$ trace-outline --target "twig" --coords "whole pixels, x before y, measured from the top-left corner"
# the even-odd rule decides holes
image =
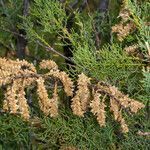
[[[72,63],[73,63],[73,61],[65,56],[61,53],[57,51],[53,48],[52,47],[44,46],[41,42],[37,41],[38,44],[43,47],[48,51],[51,51],[57,54],[66,60]]]
[[[73,61],[65,56],[61,53],[57,51],[53,48],[52,47],[44,46],[41,42],[37,41],[38,44],[46,49],[46,50],[51,51],[57,54],[70,62],[74,63],[73,62]],[[15,32],[2,28],[0,28],[1,30],[11,33],[15,35],[17,35],[26,39],[26,37],[22,34],[18,34],[20,33]]]
[[[24,6],[23,11],[23,16],[27,17],[29,13],[29,0],[24,0],[23,5]]]
[[[28,42],[26,38],[19,36],[16,37],[17,41],[17,46],[16,44],[17,48],[16,46],[17,50],[17,55],[20,59],[24,59],[26,54],[25,52],[27,44],[27,42]],[[23,17],[27,17],[27,16],[29,12],[29,0],[23,0],[23,13],[22,11]],[[18,32],[23,35],[26,36],[26,31],[23,29],[19,29]]]
[[[109,2],[109,0],[102,0],[101,2],[100,0],[99,8],[100,12],[102,12],[106,13],[108,8]]]
[[[7,29],[1,28],[0,29],[1,30],[2,30],[10,33],[21,37],[26,38],[25,35],[12,31]]]

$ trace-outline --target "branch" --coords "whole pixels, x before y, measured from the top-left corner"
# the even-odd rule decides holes
[[[23,16],[26,16],[24,17],[28,16],[29,10],[29,0],[24,0],[23,5],[24,7],[23,12]]]
[[[65,56],[61,53],[57,51],[53,48],[49,46],[48,48],[48,46],[44,46],[41,42],[37,41],[38,44],[43,47],[48,51],[50,51],[57,54],[66,60],[72,63],[73,63],[73,61],[67,57]]]
[[[99,6],[99,8],[98,8],[101,13],[103,12],[106,13],[108,9],[109,1],[110,0],[101,0]]]
[[[25,57],[25,49],[27,45],[27,41],[26,38],[19,36],[17,36],[17,55],[20,59],[24,59]],[[26,17],[27,17],[27,16],[29,12],[29,0],[24,0],[23,3],[23,16]],[[21,34],[25,36],[26,34],[24,29],[19,29],[19,34]]]

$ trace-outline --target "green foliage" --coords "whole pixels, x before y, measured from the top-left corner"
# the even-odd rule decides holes
[[[144,77],[142,81],[141,81],[143,89],[142,88],[142,92],[139,97],[141,99],[142,99],[145,104],[148,103],[148,108],[149,106],[150,92],[149,93],[150,89],[150,73],[147,69],[147,71],[143,70],[143,75]]]
[[[30,129],[29,128],[27,125],[21,118],[14,116],[6,114],[1,114],[0,119],[0,127],[1,125],[0,132],[0,145],[2,145],[3,149],[7,149],[6,150],[10,148],[13,149],[18,149],[22,147],[23,148],[28,148],[29,132]]]
[[[133,2],[130,0],[128,0],[128,4],[127,6],[129,9],[131,13],[133,18],[131,18],[137,26],[138,28],[138,34],[136,34],[137,40],[142,52],[145,54],[149,53],[148,52],[148,50],[150,46],[150,26],[148,24],[149,19],[150,21],[150,17],[146,14],[149,14],[150,3],[149,1],[145,1],[139,4],[138,4],[137,0],[133,1]]]
[[[96,51],[96,53],[92,50],[87,46],[86,47],[82,47],[74,52],[74,60],[77,65],[78,63],[77,69],[81,72],[83,71],[93,77],[99,80],[104,80],[118,86],[126,86],[128,83],[128,87],[130,87],[130,91],[132,94],[132,91],[136,89],[138,85],[136,87],[135,84],[134,85],[132,81],[136,81],[134,82],[139,83],[139,79],[138,76],[140,76],[140,69],[141,65],[139,61],[134,58],[127,55],[123,50],[120,45],[112,44],[114,45],[107,45],[103,47],[100,51]],[[133,84],[132,88],[131,89],[131,84]]]
[[[80,13],[78,9],[74,10],[69,9],[68,5],[72,0],[63,4],[56,0],[35,0],[30,3],[30,11],[28,17],[22,17],[22,1],[16,0],[7,0],[9,1],[0,0],[2,6],[0,9],[0,46],[1,50],[0,55],[2,56],[6,55],[4,49],[16,50],[16,34],[20,28],[26,31],[30,55],[32,56],[31,61],[36,63],[41,59],[56,59],[60,62],[65,62],[61,58],[57,58],[49,52],[43,51],[43,48],[39,46],[39,42],[46,46],[56,48],[58,52],[62,52],[63,46],[72,45],[73,59],[76,67],[68,71],[76,77],[77,74],[82,72],[98,80],[103,80],[111,84],[116,86],[124,92],[134,98],[136,98],[146,104],[150,98],[150,75],[149,70],[143,71],[142,68],[146,68],[149,64],[149,60],[150,52],[148,51],[150,47],[150,39],[149,12],[150,4],[147,0],[143,1],[135,1],[127,0],[127,7],[130,11],[132,16],[130,19],[134,22],[137,28],[134,32],[127,37],[124,42],[119,43],[115,36],[111,34],[111,28],[118,20],[117,18],[119,10],[119,1],[112,0],[110,4],[108,13],[104,16],[98,12],[90,13]],[[44,117],[40,113],[34,98],[37,98],[35,93],[33,91],[33,104],[32,109],[33,113],[39,116],[37,125],[32,119],[30,123],[24,122],[18,117],[12,115],[4,114],[0,115],[0,148],[6,149],[58,149],[63,145],[70,146],[74,146],[82,150],[96,150],[131,149],[135,150],[140,149],[147,150],[149,143],[148,138],[143,136],[137,135],[137,131],[149,132],[149,125],[146,119],[144,110],[135,116],[135,118],[126,116],[126,112],[124,115],[128,121],[131,131],[131,132],[126,135],[122,135],[118,130],[118,126],[108,117],[112,114],[107,114],[108,121],[106,128],[100,128],[96,121],[90,114],[86,114],[85,119],[74,116],[69,110],[62,110],[61,115],[55,119]],[[124,47],[136,43],[140,44],[138,52],[143,57],[131,56],[125,52]],[[96,31],[100,33],[102,39],[100,39],[100,48],[97,48],[96,37]],[[73,22],[72,28],[68,30],[68,21],[72,23]],[[65,101],[66,97],[65,98],[62,93],[62,101]],[[0,98],[2,99],[4,93],[0,93]],[[66,14],[66,10],[70,10],[70,14]],[[27,92],[27,98],[31,94]],[[73,20],[69,19],[73,16]]]
[[[23,28],[25,29],[30,40],[32,40],[36,42],[38,40],[44,44],[48,46],[49,46],[49,43],[46,38],[49,33],[49,36],[53,36],[60,32],[65,28],[66,24],[67,16],[65,10],[65,9],[61,3],[57,1],[41,0],[35,0],[32,7],[31,8],[29,17],[25,18],[24,19]]]
[[[108,126],[104,128],[100,128],[95,119],[90,114],[86,114],[85,119],[80,118],[73,115],[68,109],[64,110],[62,109],[60,118],[52,119],[47,117],[43,117],[31,120],[30,124],[24,123],[21,119],[14,116],[0,116],[0,123],[1,127],[0,131],[0,142],[4,150],[10,149],[14,150],[22,148],[23,149],[50,149],[55,150],[60,149],[61,146],[73,146],[78,148],[82,150],[88,149],[93,150],[98,149],[96,150],[101,150],[122,149],[120,150],[131,149],[135,150],[138,149],[143,149],[147,150],[149,142],[148,138],[141,136],[137,135],[138,130],[148,130],[148,122],[141,113],[136,115],[134,119],[127,118],[131,129],[130,133],[126,135],[122,135],[121,133],[117,132],[119,126],[118,126],[110,118],[107,122]]]
[[[15,44],[14,35],[13,33],[17,33],[18,28],[17,27],[18,23],[21,19],[20,20],[19,15],[21,15],[21,11],[20,11],[22,7],[22,3],[19,2],[21,1],[15,0],[11,0],[5,1],[1,0],[0,3],[1,7],[0,8],[0,43],[2,47],[2,48],[7,49],[14,50],[16,46]],[[3,57],[2,49],[0,53]]]
[[[142,82],[143,82],[143,86],[148,94],[150,90],[150,72],[146,71],[147,72],[143,72],[144,78]]]
[[[132,150],[141,149],[148,150],[149,148],[148,144],[149,145],[150,144],[149,137],[147,136],[142,136],[138,134],[140,130],[141,131],[145,131],[149,132],[149,121],[144,115],[144,111],[142,112],[141,113],[137,115],[136,114],[134,119],[128,118],[128,121],[132,130],[128,135],[129,136],[124,137],[121,142],[120,149],[134,149]]]
[[[61,46],[65,45],[72,44],[73,48],[73,50],[75,50],[82,46],[83,47],[87,44],[89,45],[88,46],[93,48],[94,43],[95,43],[93,39],[93,26],[92,28],[93,17],[88,15],[83,16],[77,12],[73,12],[73,14],[71,14],[67,15],[65,9],[63,5],[57,1],[48,1],[36,0],[33,7],[31,7],[30,17],[24,18],[24,23],[20,26],[25,29],[30,40],[34,41],[35,42],[39,41],[45,45],[47,46],[56,45]],[[68,31],[67,26],[67,22],[72,16],[70,15],[74,15],[74,23],[73,27],[70,32]],[[48,35],[53,37],[52,38],[48,39]],[[68,39],[69,43],[66,41],[65,42],[64,39]]]
[[[146,65],[141,63],[144,59],[145,62],[148,61],[148,57],[149,51],[148,53],[150,43],[149,38],[150,40],[150,29],[148,23],[149,17],[147,16],[149,7],[150,7],[150,3],[146,1],[144,2],[140,2],[140,4],[136,1],[133,2],[129,0],[126,1],[127,5],[126,8],[127,8],[131,11],[132,18],[130,18],[135,24],[136,25],[138,30],[129,35],[125,41],[126,42],[124,42],[120,44],[116,44],[116,41],[115,36],[111,35],[112,34],[108,32],[111,32],[108,27],[107,31],[111,36],[109,42],[112,44],[104,44],[100,50],[94,50],[96,49],[94,45],[90,47],[85,44],[78,46],[74,52],[74,60],[77,65],[76,69],[80,72],[84,71],[84,72],[97,79],[106,81],[121,88],[126,92],[129,94],[133,95],[134,93],[138,98],[138,94],[141,89],[141,85],[140,81],[142,77],[142,66]],[[135,56],[131,56],[125,52],[124,47],[126,45],[132,44],[136,42],[139,44],[140,48],[140,52],[146,56],[146,58],[145,59],[144,57],[142,61],[137,57]],[[115,22],[112,20],[108,20],[110,21],[106,23],[108,24],[114,24],[110,22]],[[93,41],[93,38],[91,38],[91,41]]]

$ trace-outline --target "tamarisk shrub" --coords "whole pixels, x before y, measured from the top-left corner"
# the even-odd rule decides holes
[[[94,116],[95,115],[100,126],[106,126],[106,115],[105,108],[106,106],[105,101],[108,97],[110,101],[110,110],[113,114],[115,120],[119,122],[121,126],[122,132],[126,133],[129,129],[122,115],[122,111],[127,108],[133,113],[137,113],[138,110],[144,107],[142,103],[130,98],[126,95],[121,92],[115,87],[108,84],[102,81],[98,81],[94,84],[90,83],[92,79],[88,77],[82,73],[78,75],[77,86],[77,91],[75,91],[75,95],[73,96],[74,87],[73,83],[69,77],[65,72],[59,70],[57,65],[54,61],[50,60],[42,60],[39,65],[40,69],[46,69],[46,73],[41,74],[37,73],[36,69],[33,64],[29,63],[24,60],[13,60],[2,58],[0,58],[0,86],[5,86],[6,88],[5,98],[3,102],[3,110],[11,113],[12,114],[20,114],[24,120],[30,121],[30,112],[26,97],[25,88],[31,86],[37,86],[38,101],[40,109],[46,116],[54,117],[58,116],[59,99],[58,92],[58,83],[62,83],[64,91],[67,96],[72,96],[71,103],[71,107],[74,114],[80,117],[84,117],[84,113],[85,113],[90,109]],[[50,78],[53,80],[53,91],[52,98],[49,98],[48,92],[46,88],[45,80]]]

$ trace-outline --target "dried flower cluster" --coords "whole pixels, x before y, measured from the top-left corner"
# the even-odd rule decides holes
[[[90,85],[90,78],[89,78],[82,73],[83,74],[80,74],[77,82],[78,86],[78,91],[77,89],[76,94],[72,99],[72,104],[71,106],[74,114],[80,116],[82,116],[83,118],[85,111],[86,113],[87,108],[89,104],[90,92],[88,86],[89,83]]]
[[[137,52],[138,47],[139,48],[138,44],[135,44],[124,48],[127,53],[130,54],[136,54]]]
[[[97,89],[96,93],[94,90],[93,95],[93,99],[90,104],[91,110],[91,111],[97,118],[97,120],[100,125],[101,126],[105,126],[105,122],[106,124],[105,119],[106,117],[105,112],[105,108],[106,106],[104,102],[105,100],[105,95],[103,98],[99,98],[102,96],[98,91]]]
[[[52,76],[59,79],[62,83],[64,87],[64,91],[66,92],[67,96],[72,96],[73,94],[73,83],[69,77],[68,74],[64,73],[66,72],[60,71],[59,72],[58,67],[57,65],[54,61],[48,60],[43,60],[40,64],[40,68],[43,69],[47,69],[50,71],[45,75]]]
[[[91,98],[88,100],[86,99],[86,110],[88,107],[91,108],[91,112],[95,115],[100,126],[105,126],[105,117],[106,119],[105,108],[106,107],[105,102],[106,96],[108,96],[110,100],[110,110],[113,113],[115,120],[119,122],[121,126],[122,132],[126,133],[127,131],[128,133],[128,127],[122,115],[122,110],[125,109],[129,108],[131,112],[136,113],[137,113],[138,110],[144,107],[145,106],[141,103],[133,99],[131,99],[126,95],[125,95],[119,91],[116,87],[110,85],[103,82],[99,82],[95,85],[90,84],[88,78],[83,74],[79,76],[78,83],[78,91],[77,91],[75,96],[72,100],[72,107],[73,113],[79,116],[83,116],[85,112],[82,107],[81,103],[84,99],[85,97],[87,98]],[[87,88],[91,87],[90,86],[92,87],[92,91],[90,95],[89,91],[90,92]],[[81,86],[79,81],[82,81],[82,86]],[[85,80],[82,79],[83,77],[84,76]],[[84,85],[85,86],[83,90],[83,85]],[[89,84],[87,87],[87,83]],[[87,96],[85,96],[86,94],[88,95]],[[80,92],[81,90],[82,94]],[[87,94],[87,90],[88,92],[88,94]]]
[[[124,109],[129,108],[131,112],[136,113],[137,113],[138,110],[144,107],[144,105],[143,104],[139,102],[134,100],[135,99],[131,99],[126,95],[125,95],[118,90],[117,88],[108,84],[101,82],[102,83],[98,83],[96,88],[98,88],[98,91],[106,94],[110,97],[110,112],[111,110],[114,116],[115,120],[119,122],[121,126],[122,132],[126,133],[127,131],[128,133],[128,128],[127,124],[126,124],[121,112],[123,108]]]
[[[45,115],[49,115],[52,117],[54,117],[58,115],[58,101],[57,86],[57,82],[59,79],[62,83],[65,91],[68,96],[72,96],[73,92],[73,83],[66,73],[58,70],[58,67],[55,62],[54,62],[50,60],[49,61],[43,60],[40,64],[40,68],[43,69],[47,69],[50,71],[49,72],[43,75],[38,74],[33,64],[31,64],[24,60],[23,61],[15,60],[17,61],[9,60],[8,60],[4,58],[0,58],[0,86],[6,86],[7,89],[5,94],[5,98],[3,104],[3,108],[4,110],[14,114],[19,114],[26,120],[28,120],[30,116],[29,109],[29,108],[26,97],[25,96],[25,88],[33,84],[37,83],[37,92],[39,99],[39,105],[41,110]],[[53,77],[55,82],[54,85],[54,90],[53,95],[51,99],[48,97],[48,94],[44,83],[46,79],[51,77]]]
[[[132,23],[131,22],[129,23],[123,24],[125,23],[121,22],[120,23],[115,25],[115,26],[112,27],[112,31],[113,33],[117,33],[117,36],[118,40],[122,42],[135,28],[135,25]]]
[[[83,117],[86,112],[90,109],[93,114],[95,115],[100,126],[106,126],[106,117],[105,108],[106,106],[105,101],[106,97],[110,99],[110,109],[114,116],[115,120],[119,122],[121,126],[122,132],[128,132],[128,127],[122,115],[122,110],[129,108],[131,112],[136,113],[140,109],[144,107],[143,104],[130,98],[122,93],[115,87],[110,85],[103,82],[99,82],[95,84],[91,84],[91,79],[82,73],[78,76],[77,85],[77,90],[73,97],[73,83],[66,73],[59,70],[57,65],[54,61],[50,60],[43,60],[40,64],[40,69],[47,69],[48,71],[44,74],[38,74],[34,66],[26,61],[25,60],[21,61],[17,60],[16,61],[8,60],[4,58],[0,58],[0,86],[6,87],[5,100],[4,98],[3,107],[4,110],[14,114],[20,114],[25,120],[29,120],[30,116],[28,101],[25,96],[26,95],[25,90],[28,86],[33,85],[37,85],[37,92],[39,100],[38,102],[41,111],[47,116],[54,117],[58,115],[58,105],[59,101],[58,90],[58,85],[61,80],[62,85],[63,83],[64,90],[67,95],[72,97],[71,107],[74,114]],[[53,80],[53,91],[52,98],[50,98],[45,85],[45,80],[50,78],[54,79]]]
[[[54,91],[53,96],[51,99],[49,99],[47,91],[44,84],[44,80],[41,76],[37,81],[37,91],[39,98],[40,109],[44,112],[44,114],[48,116],[49,114],[52,117],[54,117],[58,115],[58,100],[57,87],[57,83],[55,83]]]
[[[118,17],[122,18],[121,19],[120,23],[119,23],[112,27],[112,33],[117,33],[117,36],[118,40],[122,42],[133,30],[134,32],[135,26],[135,24],[130,20],[128,19],[130,19],[130,15],[131,15],[129,10],[125,7],[127,5],[124,5],[121,9]]]
[[[17,61],[9,60],[0,58],[0,86],[5,85],[7,85],[7,89],[5,95],[4,105],[3,106],[4,110],[9,111],[11,112],[9,113],[17,114],[15,113],[21,114],[21,116],[25,119],[29,119],[29,111],[27,101],[25,97],[25,94],[24,89],[31,84],[34,80],[35,79],[31,76],[34,74],[36,74],[36,70],[34,66],[26,61],[22,60],[24,61],[15,60]]]
[[[127,96],[129,95],[125,95],[118,90],[115,86],[112,86],[103,82],[99,83],[98,82],[97,86],[99,90],[100,91],[109,95],[111,99],[112,98],[115,99],[121,107],[126,108],[130,108],[130,111],[134,113],[137,113],[138,110],[144,107],[145,106],[141,103],[133,99],[131,99]]]

